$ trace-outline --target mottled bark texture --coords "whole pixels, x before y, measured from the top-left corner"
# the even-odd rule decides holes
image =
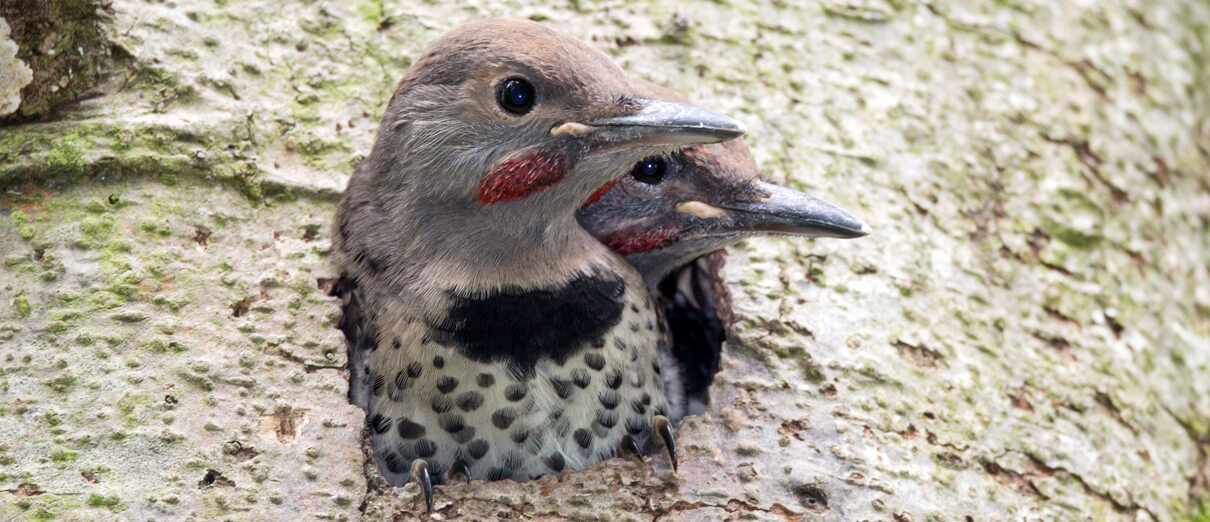
[[[417,51],[448,27],[481,16],[529,17],[591,41],[632,71],[745,121],[756,157],[770,178],[833,200],[868,221],[876,232],[860,241],[756,239],[731,250],[720,273],[731,330],[711,409],[678,427],[683,460],[676,476],[663,457],[603,463],[589,470],[525,484],[480,482],[438,487],[435,517],[644,520],[738,519],[875,520],[1106,519],[1206,520],[1210,424],[1210,4],[1201,0],[1124,0],[1103,2],[846,0],[754,6],[746,2],[574,2],[554,8],[537,1],[432,3],[211,1],[7,2],[0,6],[33,78],[16,118],[0,127],[0,491],[0,518],[421,518],[414,488],[388,489],[368,469],[361,445],[362,413],[345,402],[344,350],[329,283],[327,223],[352,165],[369,150],[385,100]],[[23,5],[47,17],[71,15],[85,25],[43,23]],[[85,59],[64,68],[50,51]]]

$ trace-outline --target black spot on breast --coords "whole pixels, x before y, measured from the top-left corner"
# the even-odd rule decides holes
[[[570,382],[566,380],[552,377],[549,380],[556,393],[560,398],[565,399],[569,398],[573,391]]]
[[[436,385],[439,391],[448,394],[458,387],[458,379],[448,376],[443,376],[438,379]]]
[[[646,424],[642,418],[634,417],[629,417],[625,423],[625,428],[628,433],[632,435],[637,435],[643,432]]]
[[[636,332],[640,331],[641,327],[639,323],[635,322],[630,322],[629,324],[629,328],[630,328],[632,332]]]
[[[643,415],[646,413],[646,407],[639,398],[635,398],[630,401],[630,405],[632,409],[636,414]]]
[[[468,426],[457,432],[451,434],[453,439],[460,444],[465,444],[473,438],[476,432],[475,428],[471,426]]]
[[[426,431],[424,426],[411,421],[406,418],[400,418],[397,424],[398,434],[405,439],[414,439],[423,437]]]
[[[468,357],[479,362],[503,362],[522,376],[532,375],[538,361],[551,358],[559,365],[620,322],[623,306],[624,281],[614,273],[599,270],[589,274],[582,274],[555,287],[534,289],[505,287],[486,295],[475,295],[449,291],[452,303],[444,318],[429,325],[437,342],[455,347]]]
[[[598,394],[598,398],[603,407],[607,409],[613,409],[620,403],[620,397],[617,391],[611,390],[604,390]]]
[[[614,339],[614,346],[620,351],[625,351],[628,347],[627,343],[620,338],[616,337]]]
[[[520,444],[524,443],[529,436],[529,431],[520,427],[519,429],[513,431],[510,435],[511,440],[516,444]]]
[[[406,375],[403,371],[396,372],[393,382],[394,385],[397,390],[404,390],[408,389],[411,385],[412,379]]]
[[[416,442],[414,448],[418,457],[425,458],[432,457],[436,452],[437,447],[435,443],[428,439],[421,439]]]
[[[487,480],[492,481],[496,481],[503,480],[510,476],[509,471],[503,468],[493,468],[489,470]]]
[[[398,337],[393,338],[392,347],[394,349],[400,349],[402,344],[401,343],[401,339]]]
[[[619,388],[622,382],[622,371],[619,369],[615,369],[610,372],[605,374],[605,379],[606,385],[610,388],[615,390]]]
[[[453,408],[453,400],[447,397],[438,396],[440,397],[434,397],[431,402],[431,407],[434,412],[439,413],[443,413],[447,412]]]
[[[489,448],[489,444],[484,439],[477,439],[470,442],[467,446],[467,450],[471,457],[477,460],[483,457],[487,452]]]
[[[587,371],[582,368],[577,368],[571,372],[572,382],[581,389],[585,389],[591,382],[591,377]]]
[[[412,378],[416,378],[420,376],[422,371],[422,365],[418,362],[413,362],[408,365],[407,370],[408,376]]]
[[[386,465],[388,470],[392,473],[401,473],[405,468],[408,465],[400,455],[393,451],[389,451],[384,455],[383,460]]]
[[[444,367],[445,362],[443,356],[434,356],[432,363],[435,368],[440,369]]]
[[[387,395],[390,400],[394,402],[402,402],[405,398],[405,392],[404,388],[399,387],[399,383],[397,378],[395,385],[389,387]],[[405,386],[410,385],[410,381],[404,381]],[[407,379],[405,375],[404,379]]]
[[[596,421],[602,426],[606,428],[611,428],[615,426],[619,417],[616,412],[602,410],[598,410],[596,414]]]
[[[589,352],[584,355],[584,360],[587,365],[594,370],[599,371],[604,368],[606,362],[604,356],[595,352]]]
[[[492,413],[492,419],[493,425],[502,430],[507,429],[513,423],[516,418],[516,412],[511,408],[503,408]]]
[[[561,472],[565,466],[565,460],[562,454],[555,453],[543,458],[543,462],[552,470],[556,472]]]
[[[465,428],[464,418],[460,415],[454,414],[445,414],[440,416],[439,423],[445,431],[452,434],[460,431]]]
[[[386,417],[376,412],[368,421],[368,424],[373,431],[378,434],[384,433],[390,429],[392,424],[392,420],[390,417]]]
[[[573,437],[578,445],[582,448],[588,448],[592,441],[592,435],[585,429],[580,429],[575,430]]]
[[[381,375],[375,375],[372,387],[372,395],[377,396],[381,396],[385,387],[386,381],[385,377]]]
[[[516,402],[519,401],[525,397],[528,389],[524,383],[510,384],[505,389],[505,395],[506,399],[512,402]]]
[[[477,381],[478,385],[483,388],[487,388],[493,386],[495,382],[495,378],[493,375],[486,373],[482,373],[478,376]]]
[[[484,399],[480,393],[476,391],[471,391],[460,394],[456,401],[457,406],[463,411],[468,412],[475,410],[483,403]]]

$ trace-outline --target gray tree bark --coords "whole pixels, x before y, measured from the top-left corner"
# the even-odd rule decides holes
[[[833,200],[871,223],[875,234],[857,241],[752,239],[717,261],[730,335],[709,411],[678,426],[682,457],[678,475],[658,455],[643,462],[612,460],[561,479],[440,486],[433,518],[655,520],[934,520],[1065,519],[1210,520],[1210,232],[1210,3],[1200,0],[1074,2],[851,0],[755,5],[739,2],[574,2],[553,8],[534,1],[407,4],[365,1],[68,2],[2,0],[0,10],[12,32],[0,35],[0,76],[24,84],[21,107],[0,124],[0,491],[0,518],[259,519],[424,517],[415,487],[385,488],[362,453],[362,412],[348,404],[336,304],[325,293],[331,210],[353,166],[369,150],[384,104],[413,56],[444,29],[481,16],[535,18],[593,43],[631,71],[745,121],[757,160],[770,178]],[[5,43],[34,74],[21,78]]]

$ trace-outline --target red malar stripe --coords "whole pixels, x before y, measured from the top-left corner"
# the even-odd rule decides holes
[[[582,204],[581,208],[585,207],[597,201],[618,183],[619,180],[613,180],[600,187]]]
[[[479,181],[477,200],[482,204],[491,204],[516,200],[546,190],[562,180],[567,173],[561,157],[530,150],[522,156],[510,159],[498,165]]]
[[[675,242],[676,231],[673,229],[660,228],[644,231],[631,235],[625,235],[625,232],[608,238],[604,242],[609,248],[620,254],[625,255],[655,250],[669,246]]]

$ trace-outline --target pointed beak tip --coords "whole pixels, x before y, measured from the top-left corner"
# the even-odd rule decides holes
[[[866,223],[862,222],[859,230],[860,234],[858,237],[866,236],[872,233],[872,228]]]
[[[590,129],[613,143],[644,143],[658,145],[696,145],[722,142],[742,136],[748,130],[742,122],[699,106],[683,103],[642,98],[643,107],[640,111],[626,115],[601,118],[584,122],[577,130]]]
[[[738,120],[734,120],[735,122],[735,127],[736,137],[742,136],[742,135],[746,134],[748,130],[746,126],[743,122]]]

